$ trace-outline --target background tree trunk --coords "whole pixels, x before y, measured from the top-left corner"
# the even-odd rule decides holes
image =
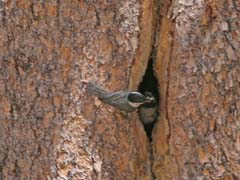
[[[131,67],[139,42],[145,35],[145,59],[140,60],[135,59],[139,64],[145,61],[142,66],[146,66],[151,47],[151,41],[152,15],[153,11],[148,11],[154,7],[150,1],[139,2],[135,0],[111,1],[30,1],[1,1],[1,22],[0,35],[1,39],[0,84],[1,113],[0,138],[0,179],[123,179],[150,179],[150,163],[147,151],[149,146],[148,141],[136,112],[129,116],[125,116],[115,109],[86,94],[81,80],[87,80],[96,79],[98,84],[109,90],[127,89]],[[149,20],[142,25],[144,32],[140,35],[140,24],[138,19],[140,15]],[[139,72],[143,74],[145,69],[141,68]]]
[[[158,40],[158,49],[155,68],[160,83],[161,107],[161,116],[153,134],[154,170],[156,179],[223,179],[227,180],[240,178],[240,166],[239,162],[240,154],[240,53],[240,33],[239,29],[240,19],[240,5],[239,1],[231,0],[181,1],[176,0],[171,3],[165,2],[161,9],[162,16]]]
[[[110,1],[59,1],[38,1],[8,0],[0,2],[0,173],[0,179],[107,179],[125,180],[178,179],[236,179],[240,177],[239,153],[240,149],[240,57],[239,16],[240,4],[234,0],[190,1],[185,0],[166,1],[132,0]],[[137,90],[147,67],[150,57],[153,58],[154,71],[157,79],[160,97],[160,115],[153,131],[153,142],[149,142],[137,113],[126,114],[101,102],[96,98],[86,93],[81,80],[93,80],[108,90],[132,89]]]

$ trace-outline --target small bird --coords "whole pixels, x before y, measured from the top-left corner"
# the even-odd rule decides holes
[[[145,96],[139,92],[125,91],[109,92],[91,82],[81,81],[86,83],[86,91],[95,95],[96,96],[103,102],[110,105],[123,111],[130,112],[134,111],[135,110],[141,106],[142,104],[149,103],[153,101],[154,101],[154,97],[150,96]]]
[[[156,120],[158,116],[158,105],[156,99],[151,92],[147,91],[143,94],[147,97],[152,97],[153,99],[152,101],[148,102],[145,103],[140,106],[139,111],[140,120],[142,121],[144,125],[151,124],[156,121]]]
[[[144,129],[150,141],[152,140],[152,131],[155,123],[157,119],[159,114],[158,111],[158,102],[157,102],[155,97],[153,96],[151,92],[147,91],[143,94],[146,96],[150,96],[154,98],[154,100],[150,102],[145,103],[141,105],[138,112],[141,120],[144,126]]]

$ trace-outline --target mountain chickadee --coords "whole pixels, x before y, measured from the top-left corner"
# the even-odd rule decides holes
[[[101,87],[98,86],[91,82],[81,81],[85,83],[86,83],[86,91],[93,94],[99,98],[99,99],[105,103],[117,108],[123,111],[131,112],[135,110],[145,103],[150,103],[156,99],[152,96],[145,96],[142,94],[138,92],[123,91],[111,92],[106,91]]]

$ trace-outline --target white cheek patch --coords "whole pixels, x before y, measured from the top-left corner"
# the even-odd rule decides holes
[[[142,104],[145,102],[140,103],[139,101],[139,103],[129,102],[129,105],[132,107],[137,108]]]

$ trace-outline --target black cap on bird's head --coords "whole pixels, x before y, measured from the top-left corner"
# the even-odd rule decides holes
[[[131,102],[136,103],[144,103],[146,101],[146,97],[142,94],[138,92],[130,92],[128,96],[128,100]]]
[[[146,96],[138,92],[130,92],[128,96],[128,100],[130,105],[135,108],[137,108],[141,106],[143,104],[155,104],[156,102],[156,101],[153,95],[151,93],[151,97],[149,93],[147,96]]]
[[[148,91],[144,93],[144,95],[138,92],[130,92],[128,96],[128,100],[131,102],[136,103],[147,103],[154,102],[155,104],[155,99],[151,92],[148,92]]]

